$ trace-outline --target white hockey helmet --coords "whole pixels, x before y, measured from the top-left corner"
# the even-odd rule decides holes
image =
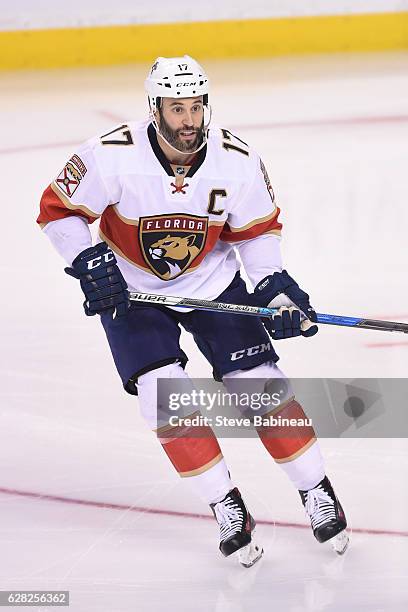
[[[160,98],[166,97],[171,98],[185,98],[194,97],[202,95],[204,106],[208,106],[208,93],[209,87],[208,78],[203,69],[194,59],[187,55],[183,55],[185,56],[168,58],[162,57],[158,57],[152,66],[145,81],[145,88],[147,92],[150,108],[152,113],[156,112],[160,105]]]
[[[155,114],[159,109],[162,98],[189,98],[203,96],[203,104],[204,112],[201,143],[195,151],[184,152],[185,155],[197,152],[207,144],[207,132],[211,119],[211,108],[208,102],[209,81],[203,69],[195,60],[187,55],[183,56],[170,58],[158,57],[152,66],[145,81],[145,88],[147,92],[152,123],[156,130],[172,149],[180,153],[161,133]]]

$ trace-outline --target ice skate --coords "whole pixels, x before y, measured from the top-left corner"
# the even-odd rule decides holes
[[[309,517],[315,538],[321,543],[331,540],[333,548],[337,554],[343,554],[348,546],[349,540],[348,534],[345,530],[347,526],[346,518],[342,507],[334,492],[329,480],[326,476],[317,486],[308,491],[299,491],[306,513]]]
[[[220,543],[219,547],[221,552],[225,557],[236,554],[240,563],[245,567],[250,567],[256,563],[263,555],[263,548],[254,540],[255,521],[248,511],[237,488],[234,488],[219,502],[210,505],[216,519],[220,528]]]

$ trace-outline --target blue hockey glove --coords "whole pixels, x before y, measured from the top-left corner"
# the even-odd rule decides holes
[[[84,309],[87,316],[91,316],[109,310],[115,311],[118,317],[126,314],[130,305],[127,289],[127,285],[118,267],[115,255],[104,241],[83,251],[73,260],[71,268],[65,268],[65,272],[69,275],[80,280],[81,287],[85,295]]]
[[[301,335],[308,337],[317,333],[319,327],[310,323],[317,321],[316,313],[310,304],[308,294],[301,290],[296,282],[295,282],[284,269],[282,272],[276,272],[262,280],[255,288],[252,303],[257,306],[265,306],[279,309],[279,313],[272,318],[263,320],[265,327],[275,340],[293,337]]]

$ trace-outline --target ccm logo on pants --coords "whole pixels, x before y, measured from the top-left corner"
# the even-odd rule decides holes
[[[263,344],[254,346],[231,353],[231,361],[239,360],[245,356],[251,356],[256,355],[262,353],[271,349],[270,343]]]

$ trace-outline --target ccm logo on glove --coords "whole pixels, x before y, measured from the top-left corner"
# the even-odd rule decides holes
[[[87,264],[87,269],[90,270],[100,266],[102,262],[102,256],[99,256],[88,261]],[[107,251],[109,252],[104,253],[103,258],[103,262],[108,263],[114,261],[116,262],[115,256],[111,250]]]
[[[109,312],[113,315],[120,316],[126,315],[130,305],[126,282],[117,264],[115,255],[104,241],[81,252],[74,260],[71,268],[65,268],[66,273],[79,280],[83,292],[85,296],[84,308],[86,316],[91,316],[105,312]]]

